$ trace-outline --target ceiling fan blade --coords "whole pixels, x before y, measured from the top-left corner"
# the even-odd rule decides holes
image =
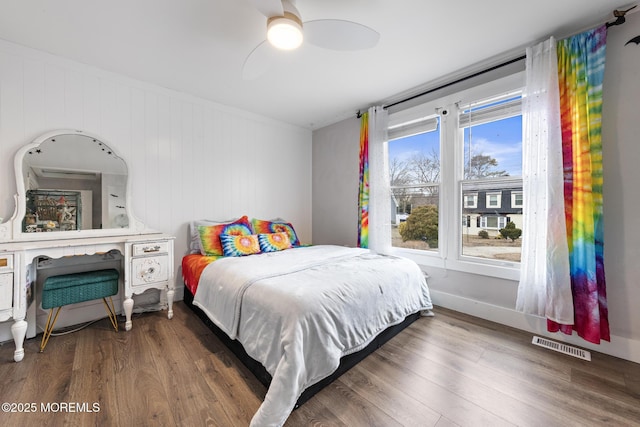
[[[249,0],[250,3],[264,15],[268,18],[274,16],[282,16],[284,13],[283,5],[281,0]]]
[[[305,41],[320,47],[328,49],[346,51],[360,50],[372,48],[377,45],[380,35],[378,32],[364,25],[350,21],[331,19],[324,19],[304,22],[304,29]]]
[[[242,70],[242,78],[245,80],[252,80],[256,79],[267,72],[273,65],[277,52],[266,39],[255,47],[245,60]]]

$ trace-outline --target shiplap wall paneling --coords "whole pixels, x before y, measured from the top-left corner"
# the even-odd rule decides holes
[[[20,146],[42,133],[57,128],[83,129],[100,135],[128,161],[133,199],[132,209],[139,218],[153,227],[175,234],[182,231],[186,222],[195,217],[225,218],[243,214],[266,217],[281,216],[295,222],[303,235],[310,232],[306,216],[310,215],[310,137],[309,131],[262,119],[248,118],[242,113],[158,88],[141,87],[104,75],[100,72],[56,58],[36,59],[2,51],[0,58],[1,75],[0,110],[3,162],[5,172],[2,190],[3,214],[6,218],[12,213],[15,184],[13,176],[13,156]]]
[[[245,214],[262,218],[282,217],[292,222],[304,242],[311,243],[311,131],[272,120],[185,94],[0,40],[0,216],[7,220],[13,213],[16,188],[13,161],[19,148],[45,132],[63,128],[82,130],[99,135],[127,161],[132,195],[132,212],[150,227],[176,236],[175,251],[176,283],[179,288],[182,284],[179,271],[181,256],[188,252],[188,221],[201,218],[226,219]],[[10,339],[9,322],[0,324],[0,341]]]
[[[2,185],[0,192],[0,217],[9,218],[13,212],[15,188],[15,182],[13,162],[15,153],[23,143],[24,115],[23,117],[24,105],[23,80],[24,76],[21,57],[13,53],[0,50],[0,147],[2,154],[0,158],[2,174],[0,181]]]

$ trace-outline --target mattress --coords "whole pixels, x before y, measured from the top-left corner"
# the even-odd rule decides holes
[[[432,308],[427,284],[419,267],[412,261],[402,258],[375,254],[365,249],[334,246],[312,246],[258,255],[224,258],[208,263],[200,272],[194,302],[216,326],[232,339],[237,339],[250,357],[260,362],[272,378],[265,400],[252,420],[252,426],[278,426],[283,424],[304,390],[328,377],[338,368],[341,358],[364,349],[385,329],[403,322],[407,316]]]

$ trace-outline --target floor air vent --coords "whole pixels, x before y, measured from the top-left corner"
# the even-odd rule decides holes
[[[533,336],[532,344],[553,350],[559,352],[588,361],[591,361],[591,357],[590,352],[585,350],[564,344],[560,343],[536,336]]]

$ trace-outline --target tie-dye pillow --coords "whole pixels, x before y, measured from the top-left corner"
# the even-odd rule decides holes
[[[226,220],[213,220],[203,219],[199,220],[191,221],[189,225],[189,249],[191,254],[196,254],[194,253],[202,254],[201,242],[198,227],[202,226],[225,225],[239,220],[241,218],[233,218]]]
[[[258,234],[259,245],[262,252],[273,252],[288,249],[292,247],[289,237],[288,233],[284,232],[277,232],[279,233]]]
[[[260,253],[261,251],[257,235],[239,235],[221,234],[220,239],[223,250],[224,256],[242,256]]]
[[[266,220],[261,220],[254,218],[252,222],[254,233],[259,234],[266,234],[282,232],[286,232],[288,235],[292,246],[295,247],[300,246],[300,242],[292,225],[291,224],[281,220],[274,220],[270,221]]]
[[[224,255],[220,239],[221,234],[236,235],[249,235],[253,234],[251,224],[249,221],[247,216],[244,216],[239,219],[231,223],[209,226],[198,226],[199,235],[201,243],[202,255],[211,256],[220,256]]]

